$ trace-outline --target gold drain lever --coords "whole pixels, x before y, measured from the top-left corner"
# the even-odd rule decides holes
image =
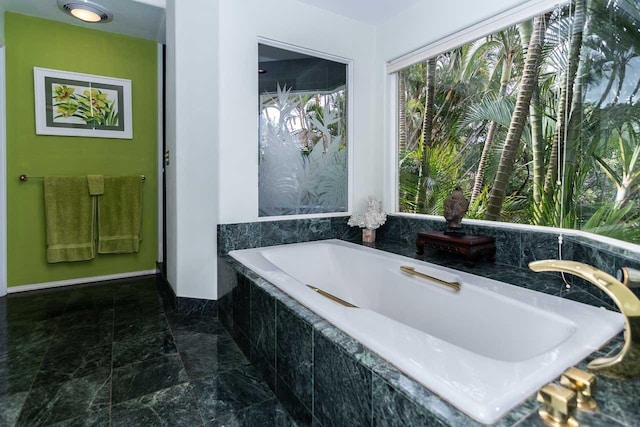
[[[574,391],[577,396],[577,408],[588,411],[593,411],[598,407],[594,397],[596,390],[596,379],[595,375],[583,371],[574,367],[571,367],[565,371],[560,380],[561,384],[562,385]]]
[[[573,391],[559,385],[553,383],[549,383],[541,388],[537,395],[537,401],[542,403],[543,407],[539,410],[539,414],[546,424],[555,427],[577,427],[578,423],[573,417],[573,413],[576,409],[577,403],[576,395]]]

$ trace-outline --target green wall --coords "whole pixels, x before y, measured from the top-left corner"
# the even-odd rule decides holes
[[[6,12],[5,17],[7,112],[7,261],[8,287],[13,286],[154,269],[157,256],[157,44],[153,42]],[[35,176],[104,174],[113,176],[145,174],[147,179],[144,185],[143,216],[143,232],[140,252],[136,254],[98,255],[91,261],[51,264],[46,263],[46,250],[43,187],[41,179],[22,183],[17,179],[20,174]],[[130,79],[132,88],[133,140],[35,135],[34,84],[33,67],[40,67],[120,78]]]

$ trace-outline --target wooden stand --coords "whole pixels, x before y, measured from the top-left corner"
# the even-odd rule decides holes
[[[445,235],[443,231],[433,231],[429,232],[421,232],[417,233],[417,239],[416,243],[418,255],[423,255],[425,246],[439,251],[463,255],[465,258],[465,265],[470,267],[474,266],[479,257],[486,255],[487,261],[491,262],[495,262],[496,247],[494,238],[488,236],[470,235],[457,236]]]

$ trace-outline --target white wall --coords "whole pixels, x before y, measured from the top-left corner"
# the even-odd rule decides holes
[[[442,38],[490,18],[498,14],[523,4],[549,3],[545,0],[482,0],[456,0],[452,1],[421,1],[379,26],[377,31],[378,49],[378,59],[384,62],[388,61],[427,45]]]
[[[218,209],[220,223],[231,223],[256,221],[258,217],[258,84],[258,37],[263,37],[353,60],[353,84],[349,94],[353,99],[353,141],[349,141],[354,152],[354,210],[363,210],[366,206],[366,198],[370,193],[381,197],[382,179],[378,166],[382,162],[381,141],[381,111],[378,107],[382,74],[375,61],[376,46],[375,28],[293,0],[245,0],[220,2],[220,49],[219,66],[220,70],[219,171],[219,199]]]
[[[167,169],[167,258],[168,279],[176,291],[177,296],[208,299],[216,299],[217,249],[216,237],[218,188],[217,161],[217,149],[219,134],[218,102],[221,98],[219,93],[218,44],[218,1],[206,0],[168,0],[167,8],[167,147],[170,151],[171,162]]]

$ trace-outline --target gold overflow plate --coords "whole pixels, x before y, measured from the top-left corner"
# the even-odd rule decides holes
[[[442,280],[440,279],[426,274],[415,270],[415,267],[409,266],[401,266],[400,269],[403,272],[411,275],[417,277],[434,282],[435,283],[449,288],[457,292],[461,291],[461,283],[454,281],[451,282]]]

